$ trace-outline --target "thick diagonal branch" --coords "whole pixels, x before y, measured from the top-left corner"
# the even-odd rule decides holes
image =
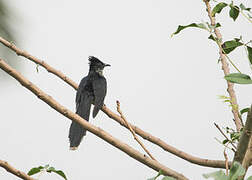
[[[0,166],[4,168],[5,170],[18,177],[25,180],[36,180],[25,173],[17,169],[12,166],[7,162],[6,161],[0,160]]]
[[[238,144],[237,150],[234,157],[234,161],[238,161],[239,163],[243,164],[243,162],[247,149],[250,153],[251,150],[249,150],[249,143],[251,138],[252,130],[252,109],[251,111],[252,105],[247,115],[247,119],[243,130]],[[249,165],[249,162],[248,163]]]
[[[227,82],[227,86],[228,86],[227,90],[231,99],[232,111],[234,118],[235,123],[237,131],[239,132],[241,130],[242,126],[242,122],[239,116],[238,105],[236,96],[233,86],[234,88],[234,84],[228,81]],[[226,75],[230,74],[230,70],[229,69],[227,60],[222,48],[221,49],[222,41],[222,36],[218,28],[215,28],[214,27],[214,32],[217,38],[217,42],[219,47],[219,53],[222,65],[222,68],[224,72],[224,75]],[[211,22],[211,26],[212,24],[213,28],[216,24],[215,19],[216,18],[212,16],[212,12],[211,7],[208,0],[203,0],[205,3],[207,8],[207,12]]]
[[[168,144],[161,139],[152,135],[149,133],[130,123],[129,123],[132,128],[135,132],[137,134],[141,136],[142,138],[147,140],[157,145],[162,148],[162,149],[175,155],[176,156],[181,158],[192,163],[202,166],[217,168],[224,168],[225,170],[225,161],[219,160],[213,160],[201,158],[193,156],[174,147]],[[126,128],[127,128],[127,125],[126,125],[121,117],[114,113],[105,106],[104,105],[102,111],[106,113],[109,117],[119,123]],[[229,167],[231,167],[231,162],[228,162]]]
[[[134,149],[128,145],[115,138],[111,135],[102,129],[91,124],[82,118],[78,115],[69,110],[60,104],[50,96],[45,93],[14,69],[7,64],[1,59],[0,60],[0,68],[16,79],[18,81],[25,87],[28,89],[40,99],[42,100],[55,110],[63,115],[69,119],[78,123],[84,128],[105,141],[112,145],[116,147],[127,154],[131,157],[135,159],[149,167],[159,172],[161,169],[165,175],[167,175],[171,176],[180,180],[187,180],[187,178],[181,174],[176,172],[177,171],[172,170],[158,162],[149,158],[143,154]]]
[[[157,137],[153,136],[149,133],[131,124],[130,124],[133,128],[135,132],[143,138],[157,145],[162,148],[166,151],[171,153],[185,160],[198,165],[216,168],[225,168],[225,161],[217,160],[212,160],[200,158],[193,156],[178,149],[166,143]],[[64,74],[54,68],[48,64],[43,61],[42,61],[26,52],[16,47],[15,45],[0,37],[0,42],[7,47],[8,47],[12,50],[18,55],[20,55],[28,59],[37,64],[39,64],[46,69],[47,69],[47,71],[52,73],[58,77],[63,80],[76,90],[78,89],[78,84],[76,83]],[[102,111],[109,117],[122,125],[126,128],[128,128],[124,122],[122,118],[105,106],[103,106]],[[231,162],[229,162],[229,167],[231,166]]]

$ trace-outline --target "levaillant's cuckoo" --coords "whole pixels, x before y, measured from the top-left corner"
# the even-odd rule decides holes
[[[86,120],[88,121],[89,119],[91,104],[94,104],[93,112],[92,116],[95,117],[104,104],[104,99],[106,95],[107,87],[106,79],[103,75],[103,71],[104,67],[109,66],[111,65],[107,64],[106,64],[101,61],[98,58],[91,56],[89,58],[89,64],[90,66],[88,75],[82,79],[79,85],[76,96],[76,113]],[[73,121],[72,122],[69,132],[70,149],[72,150],[76,150],[80,143],[82,139],[86,134],[86,130],[82,126],[77,123]]]

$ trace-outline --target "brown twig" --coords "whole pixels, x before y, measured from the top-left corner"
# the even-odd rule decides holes
[[[213,124],[216,126],[216,127],[220,132],[231,144],[234,148],[233,150],[233,147],[232,149],[234,153],[236,151],[234,149],[238,149],[237,148],[232,142],[224,133],[216,123]]]
[[[95,135],[99,137],[105,141],[129,155],[131,157],[151,168],[159,172],[161,169],[165,175],[171,176],[180,180],[185,180],[189,179],[187,178],[183,175],[163,165],[157,161],[153,160],[145,155],[136,150],[125,143],[122,142],[118,139],[114,137],[102,129],[91,124],[82,118],[77,114],[69,110],[60,104],[50,96],[45,93],[27,79],[14,69],[11,67],[1,59],[0,60],[0,68],[6,72],[14,78],[21,83],[21,85],[27,88],[28,89],[40,99],[42,100],[55,110],[63,115],[69,119],[78,123],[84,128]]]
[[[147,140],[157,145],[162,148],[162,149],[175,155],[176,156],[181,158],[192,163],[202,166],[217,168],[225,168],[225,161],[219,160],[213,160],[200,158],[193,156],[174,147],[168,144],[161,139],[152,135],[149,133],[130,123],[129,123],[132,128],[133,130],[134,128],[135,133],[141,136],[142,138]],[[123,127],[128,128],[126,124],[124,122],[122,118],[118,115],[114,113],[105,106],[104,105],[102,111],[106,113],[109,117],[117,122],[123,126]],[[231,166],[231,162],[229,162],[229,169]]]
[[[242,122],[239,116],[238,105],[236,95],[233,86],[235,85],[227,80],[227,86],[228,86],[227,90],[231,99],[232,111],[234,117],[236,128],[238,132],[241,130],[242,126]],[[214,28],[214,32],[217,38],[217,41],[216,41],[219,47],[219,53],[222,65],[222,68],[224,72],[224,75],[226,75],[230,74],[230,70],[229,69],[227,60],[222,48],[221,43],[222,45],[222,36],[218,28]],[[212,12],[211,7],[208,0],[202,0],[204,1],[206,5],[209,18],[213,27],[216,25],[215,19],[216,18],[212,16]]]
[[[228,165],[228,157],[226,153],[226,148],[225,148],[223,153],[224,153],[225,162],[226,168],[226,174],[228,177],[228,168],[229,170]]]
[[[178,157],[190,162],[196,164],[203,166],[211,167],[216,168],[225,168],[225,162],[221,160],[212,160],[200,158],[193,156],[174,147],[168,144],[159,138],[154,136],[147,132],[131,124],[130,124],[133,128],[135,132],[143,138],[153,143],[162,148],[166,151],[171,153]],[[50,72],[57,76],[58,77],[63,80],[76,90],[78,89],[78,84],[76,83],[64,74],[62,73],[43,61],[42,61],[26,52],[16,47],[15,45],[0,37],[0,42],[4,45],[12,50],[18,54],[28,59],[37,64],[39,64]],[[106,115],[120,124],[126,128],[128,128],[124,122],[122,118],[105,106],[103,106],[102,110]],[[229,167],[231,167],[231,162],[229,162]]]
[[[144,145],[138,138],[135,133],[135,132],[132,128],[130,124],[128,123],[126,119],[122,113],[122,111],[120,109],[120,102],[118,101],[116,101],[117,106],[117,110],[124,122],[125,123],[132,134],[134,138],[140,145],[149,156],[154,160],[156,160],[147,149]]]
[[[36,180],[25,173],[17,169],[12,166],[7,162],[6,161],[0,160],[0,166],[4,168],[5,170],[18,177],[25,180]]]

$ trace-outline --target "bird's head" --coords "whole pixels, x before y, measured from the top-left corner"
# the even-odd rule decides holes
[[[102,76],[103,76],[103,71],[104,67],[109,66],[111,65],[107,64],[106,64],[101,61],[97,58],[93,56],[89,56],[89,59],[90,71],[94,71],[98,73]]]

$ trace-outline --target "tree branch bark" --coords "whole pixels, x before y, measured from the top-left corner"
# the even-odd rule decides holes
[[[136,133],[142,137],[142,138],[147,140],[157,145],[162,148],[162,149],[175,155],[176,156],[181,158],[192,163],[202,166],[217,168],[221,168],[225,169],[225,161],[219,160],[212,160],[201,158],[196,157],[191,155],[176,148],[168,144],[161,139],[152,135],[149,133],[130,123],[129,124],[135,132]],[[119,115],[115,114],[105,106],[104,105],[102,111],[106,113],[109,117],[119,123],[126,128],[127,128],[127,126]],[[229,168],[231,167],[231,162],[228,162]]]
[[[42,100],[55,110],[63,115],[69,119],[78,123],[84,128],[102,139],[112,145],[116,147],[127,154],[131,157],[135,159],[149,167],[159,172],[161,169],[165,175],[171,176],[178,179],[179,180],[189,180],[185,176],[163,165],[157,161],[153,160],[145,155],[134,149],[128,145],[115,138],[111,135],[102,129],[91,124],[82,118],[78,115],[69,110],[60,104],[50,96],[45,93],[27,79],[14,69],[7,64],[1,59],[0,60],[0,68],[6,72],[18,81],[20,82],[20,84],[28,89],[40,99]]]
[[[121,109],[120,108],[120,102],[118,101],[116,101],[117,105],[117,110],[124,122],[126,124],[128,129],[129,129],[132,134],[134,138],[140,145],[144,150],[150,157],[151,158],[154,160],[156,160],[153,156],[144,145],[138,138],[135,133],[134,131],[126,119],[122,113]]]
[[[241,130],[242,126],[242,122],[239,116],[238,105],[236,96],[233,86],[234,88],[234,84],[228,81],[227,82],[227,86],[228,86],[227,90],[231,99],[232,111],[234,118],[235,123],[237,131],[239,132]],[[218,28],[214,28],[214,32],[217,38],[217,42],[219,47],[219,53],[221,60],[222,66],[223,72],[224,70],[224,75],[226,75],[230,74],[230,70],[229,69],[227,60],[222,48],[221,49],[222,41],[222,36]],[[216,25],[215,19],[216,18],[211,15],[212,13],[211,7],[208,0],[202,0],[204,1],[206,5],[209,18],[211,22],[211,25],[214,26]]]
[[[25,180],[35,180],[35,179],[23,172],[17,169],[16,169],[7,162],[6,161],[0,160],[0,166],[4,168],[5,170],[18,177]]]
[[[251,142],[250,144],[250,146],[249,146],[249,142],[251,141],[252,125],[252,109],[251,111],[252,106],[252,104],[250,108],[250,109],[247,115],[247,119],[243,130],[238,144],[237,150],[234,157],[234,161],[237,161],[242,164],[246,164],[249,165],[250,161],[248,160],[252,158],[250,157],[252,156],[246,157],[246,162],[242,162],[244,161],[244,157],[251,153],[251,149],[249,148],[251,146]]]
[[[143,138],[155,144],[160,147],[166,151],[171,153],[178,157],[195,164],[202,166],[217,168],[225,168],[225,161],[219,160],[212,160],[200,158],[193,156],[174,147],[166,143],[162,140],[141,129],[134,125],[129,123],[132,128],[133,128],[135,132]],[[76,90],[78,89],[78,84],[69,78],[64,74],[54,68],[45,62],[40,60],[37,58],[29,54],[29,53],[18,48],[15,45],[0,37],[0,42],[4,45],[12,50],[18,55],[22,56],[30,60],[35,63],[40,65],[46,69],[47,71],[52,73],[58,77],[63,80]],[[105,106],[103,106],[102,110],[106,115],[120,124],[126,128],[128,128],[126,124],[124,122],[122,118],[113,112],[108,108]],[[231,167],[231,162],[229,162],[229,167]]]

